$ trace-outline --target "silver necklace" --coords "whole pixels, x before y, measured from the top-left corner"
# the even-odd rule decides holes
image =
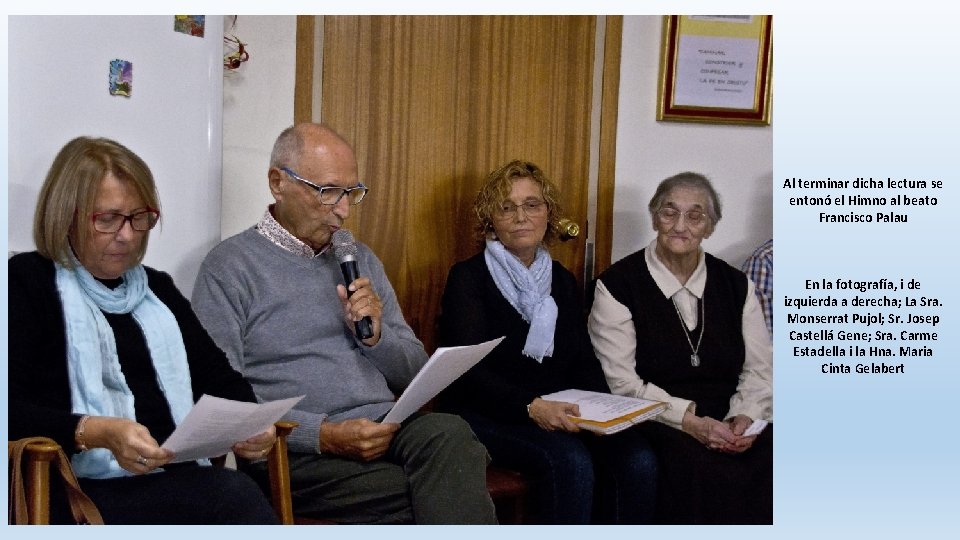
[[[695,348],[691,340],[685,323],[674,298],[672,301],[679,319],[684,335],[686,338],[692,352],[690,356],[690,363],[692,367],[698,367],[700,364],[700,358],[698,353],[705,330],[705,297],[700,301],[701,307],[701,315],[700,319],[701,331]]]

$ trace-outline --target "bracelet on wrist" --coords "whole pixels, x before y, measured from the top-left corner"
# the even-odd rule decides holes
[[[75,439],[76,445],[78,450],[83,451],[87,451],[88,449],[85,442],[84,437],[85,424],[90,417],[88,415],[84,415],[80,420],[77,425],[75,433]]]

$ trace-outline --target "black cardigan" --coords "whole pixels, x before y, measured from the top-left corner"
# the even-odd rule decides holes
[[[654,280],[646,264],[645,250],[641,250],[613,264],[599,278],[613,297],[630,310],[636,334],[636,371],[639,377],[656,385],[670,394],[697,402],[696,414],[723,420],[729,409],[729,398],[736,392],[745,357],[745,348],[742,330],[742,315],[747,293],[747,278],[742,272],[708,253],[705,258],[707,276],[702,299],[698,304],[698,309],[703,309],[705,316],[698,319],[698,326],[685,337],[686,328],[681,321],[671,298],[665,297]],[[697,343],[706,324],[698,352],[702,363],[696,367],[690,365],[691,343]]]
[[[506,339],[488,355],[441,394],[439,404],[441,408],[455,412],[475,412],[500,421],[516,423],[529,422],[525,406],[540,395],[571,388],[609,392],[599,362],[595,356],[587,333],[581,295],[574,276],[557,262],[553,261],[552,295],[558,307],[558,316],[554,338],[554,352],[541,363],[524,355],[522,351],[530,326],[502,295],[493,280],[481,253],[451,267],[443,295],[439,329],[440,346],[471,345],[506,335]]]
[[[59,293],[56,289],[54,263],[35,252],[18,254],[9,260],[8,348],[9,428],[8,436],[11,440],[23,437],[41,435],[53,438],[69,453],[75,452],[74,431],[81,415],[72,414],[66,357],[65,325]],[[188,358],[194,401],[204,394],[241,401],[255,402],[256,398],[250,385],[230,366],[227,358],[207,334],[193,312],[188,301],[177,289],[169,274],[146,267],[149,288],[173,313],[180,328]],[[158,388],[143,336],[131,315],[106,315],[115,332],[122,369],[134,394],[138,419],[161,444],[173,428],[168,406]]]

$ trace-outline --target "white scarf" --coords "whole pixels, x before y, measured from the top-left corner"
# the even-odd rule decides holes
[[[550,294],[552,282],[552,260],[546,249],[539,245],[533,264],[528,268],[514,255],[508,252],[500,241],[487,239],[485,253],[486,264],[497,287],[504,297],[531,326],[522,353],[540,362],[546,356],[552,356],[554,344],[554,336],[558,309],[556,303]]]
[[[157,376],[160,389],[167,399],[175,423],[179,424],[194,404],[186,353],[179,327],[173,314],[148,287],[146,273],[141,264],[123,273],[123,284],[112,290],[98,281],[75,260],[75,269],[68,269],[56,263],[56,283],[63,307],[67,342],[67,360],[73,413],[135,419],[134,398],[120,367],[113,330],[101,310],[111,313],[131,313],[143,332]],[[108,478],[132,474],[120,467],[112,453],[107,448],[97,448],[74,455],[72,463],[79,477]]]

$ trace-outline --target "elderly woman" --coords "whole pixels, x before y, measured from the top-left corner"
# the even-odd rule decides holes
[[[613,393],[668,402],[668,411],[640,427],[657,452],[659,466],[658,521],[666,523],[770,523],[772,519],[772,424],[758,435],[746,432],[754,421],[772,419],[772,352],[763,317],[751,283],[743,273],[703,251],[699,244],[713,233],[721,215],[721,205],[713,186],[703,175],[686,172],[661,181],[648,207],[657,236],[646,248],[615,263],[598,278],[588,331]]]
[[[581,431],[568,417],[578,415],[577,405],[541,399],[542,395],[571,388],[609,392],[586,331],[581,292],[573,275],[552,258],[543,244],[557,238],[557,222],[561,215],[558,189],[534,163],[513,161],[490,173],[474,204],[484,251],[451,267],[442,300],[439,339],[443,346],[474,344],[502,336],[507,338],[441,395],[440,405],[466,419],[490,453],[494,464],[521,471],[532,483],[534,506],[530,511],[533,520],[542,523],[642,523],[651,519],[655,489],[655,463],[651,449],[635,429],[604,437]]]
[[[82,488],[97,505],[106,523],[138,524],[276,523],[276,517],[257,485],[243,473],[192,462],[171,464],[175,456],[157,443],[166,439],[203,393],[248,402],[257,400],[249,384],[236,372],[203,329],[169,275],[141,265],[150,231],[160,219],[159,202],[152,174],[145,163],[129,149],[111,140],[79,137],[64,146],[54,160],[40,192],[34,223],[35,252],[19,254],[9,260],[9,438],[41,435],[54,438],[70,455]],[[276,439],[272,426],[268,431],[233,446],[236,456],[249,460],[261,459]],[[51,520],[55,522],[69,517],[65,505],[53,504]]]

